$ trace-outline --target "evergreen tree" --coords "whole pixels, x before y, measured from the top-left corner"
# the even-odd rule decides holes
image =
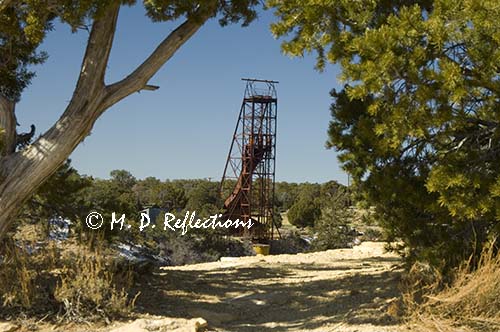
[[[472,253],[479,253],[480,246],[487,237],[500,235],[500,129],[499,97],[500,93],[500,7],[497,0],[376,1],[314,0],[287,1],[269,0],[269,6],[274,7],[279,21],[271,27],[277,37],[289,36],[282,46],[284,52],[296,57],[314,51],[318,56],[317,67],[322,70],[327,62],[340,64],[345,87],[340,91],[333,91],[332,118],[327,146],[338,150],[344,167],[360,185],[367,200],[374,205],[389,234],[389,240],[401,240],[412,258],[425,259],[444,268],[451,267]]]

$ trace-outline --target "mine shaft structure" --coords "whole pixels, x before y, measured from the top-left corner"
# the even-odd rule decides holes
[[[277,105],[276,81],[249,79],[241,79],[247,83],[244,96],[225,167],[221,183],[221,195],[224,201],[224,208],[223,218],[234,220],[238,219],[246,223],[251,220],[254,224],[250,229],[243,227],[236,230],[233,235],[251,238],[253,241],[264,242],[271,240],[277,232],[274,207],[276,151]]]

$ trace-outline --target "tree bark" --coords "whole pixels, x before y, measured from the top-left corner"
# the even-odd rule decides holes
[[[3,132],[0,139],[1,147],[0,156],[5,156],[14,152],[16,145],[16,125],[17,123],[15,115],[15,102],[11,101],[4,97],[5,96],[0,95],[0,128]]]
[[[13,0],[0,0],[0,12],[1,12],[14,2]]]
[[[0,158],[0,239],[4,236],[22,205],[48,177],[52,175],[67,158],[76,147],[90,132],[95,122],[104,111],[116,103],[133,93],[142,90],[151,78],[204,23],[209,17],[194,20],[188,19],[166,37],[145,61],[124,79],[114,84],[105,86],[104,79],[113,40],[119,9],[118,5],[109,8],[108,12],[99,19],[94,20],[89,38],[78,81],[70,103],[61,117],[51,128],[32,144],[24,150]]]

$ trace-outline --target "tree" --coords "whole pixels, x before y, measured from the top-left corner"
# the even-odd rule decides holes
[[[49,1],[38,0],[28,1],[4,0],[0,6],[0,122],[3,134],[0,140],[2,148],[0,162],[0,237],[4,235],[7,228],[18,212],[19,208],[46,179],[57,170],[75,148],[90,132],[96,120],[110,107],[137,91],[156,89],[147,82],[207,20],[218,15],[220,25],[239,22],[246,26],[257,16],[254,7],[260,3],[256,0],[237,0],[233,1],[219,0],[145,0],[145,6],[149,17],[154,21],[184,20],[158,46],[145,61],[123,79],[111,84],[105,84],[105,77],[120,7],[135,4],[135,0],[116,0],[102,1],[98,0],[74,1],[59,0]],[[31,66],[43,62],[45,54],[36,52],[55,19],[60,19],[75,30],[91,21],[91,28],[79,77],[72,98],[63,114],[51,128],[25,149],[16,152],[16,135],[15,104],[19,99],[23,90],[29,83],[34,74]]]
[[[206,218],[218,212],[222,205],[220,201],[219,192],[219,183],[203,180],[195,180],[194,183],[194,187],[187,194],[187,202],[186,209],[190,211],[196,211],[199,216]]]
[[[320,190],[319,185],[306,183],[301,185],[301,190],[297,199],[288,211],[287,216],[290,223],[300,228],[309,227],[313,227],[315,223],[321,215],[321,209],[319,196]]]
[[[295,183],[280,182],[276,182],[275,187],[275,198],[277,210],[283,212],[287,211],[293,204],[297,198],[298,194],[298,187],[300,186]]]
[[[78,201],[80,206],[77,227],[77,231],[81,234],[86,233],[90,235],[92,245],[98,234],[109,240],[116,238],[123,238],[130,235],[138,229],[136,223],[140,220],[136,194],[132,191],[132,186],[127,186],[121,181],[124,179],[116,175],[123,175],[128,180],[135,179],[128,171],[112,171],[110,180],[95,179],[90,186],[86,188],[79,193]],[[101,214],[104,221],[103,225],[97,230],[91,229],[86,225],[85,221],[88,214],[95,211]],[[124,213],[125,217],[124,224],[124,230],[120,229],[120,225],[116,225],[112,232],[110,225],[113,213],[115,213],[116,220],[120,219]],[[133,225],[132,229],[126,229],[127,225]]]
[[[369,202],[374,204],[392,240],[401,239],[413,258],[425,259],[444,268],[452,266],[471,253],[480,253],[480,246],[486,237],[500,233],[500,139],[500,119],[499,114],[500,76],[500,7],[497,0],[375,1],[289,1],[271,0],[268,5],[275,7],[279,21],[271,27],[277,37],[292,36],[281,46],[287,54],[299,56],[307,52],[316,52],[318,56],[317,68],[322,69],[328,62],[340,64],[346,86],[340,91],[332,91],[333,103],[327,146],[340,151],[339,160],[360,186]]]
[[[159,189],[162,183],[160,180],[154,177],[149,177],[138,181],[136,185],[132,188],[137,197],[138,201],[141,206],[146,206],[158,204],[156,201],[158,195]]]
[[[167,180],[166,182],[162,182],[157,185],[154,189],[154,194],[151,201],[152,204],[170,211],[179,211],[185,208],[187,203],[187,199],[186,195],[185,190],[181,183],[177,181],[171,181],[173,182]]]
[[[357,233],[350,225],[352,218],[352,213],[349,209],[349,193],[344,189],[340,189],[337,183],[337,188],[321,198],[324,200],[320,218],[315,222],[314,229],[317,235],[312,244],[315,250],[324,250],[341,248],[345,248],[352,244]],[[322,187],[331,188],[335,184],[330,182]]]
[[[317,204],[313,199],[307,198],[301,198],[296,201],[288,211],[287,216],[290,223],[300,228],[309,227],[313,227],[315,222],[321,214],[321,210]]]
[[[80,175],[71,165],[71,161],[67,160],[36,192],[27,202],[24,206],[20,215],[20,219],[30,222],[47,222],[47,233],[49,230],[49,219],[56,217],[68,218],[75,223],[83,212],[91,212],[89,211],[82,211],[82,206],[80,197],[83,191],[92,185],[92,179]]]
[[[124,189],[128,190],[132,190],[132,189],[137,182],[137,180],[129,171],[123,170],[113,170],[110,172],[111,180],[116,184]]]

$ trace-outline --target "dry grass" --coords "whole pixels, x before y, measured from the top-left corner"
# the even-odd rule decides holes
[[[482,253],[477,269],[472,270],[470,261],[463,265],[456,273],[450,286],[440,290],[441,276],[434,270],[415,266],[407,281],[408,290],[403,298],[410,315],[410,323],[412,330],[421,331],[438,331],[443,332],[468,331],[500,331],[500,255],[495,253],[494,246],[492,245]]]
[[[50,286],[47,279],[48,275],[42,272],[49,266],[54,266],[58,258],[57,253],[52,246],[45,248],[43,256],[38,253],[28,254],[28,248],[33,248],[35,244],[25,244],[25,248],[21,248],[11,241],[5,241],[0,256],[0,306],[8,308],[22,308],[26,310],[31,310],[40,302],[45,302],[48,307],[52,302],[49,300]],[[46,287],[41,287],[42,282]]]
[[[3,314],[20,317],[24,314],[37,317],[50,317],[57,320],[76,321],[91,321],[126,316],[131,312],[134,306],[135,298],[130,298],[126,290],[131,287],[133,274],[129,269],[122,270],[115,260],[108,258],[103,251],[97,250],[91,251],[83,247],[76,247],[63,251],[52,243],[44,245],[33,251],[25,244],[21,245],[11,241],[2,245],[0,256],[0,310]]]
[[[81,250],[77,257],[73,262],[73,266],[66,266],[60,271],[59,280],[54,292],[54,297],[57,302],[63,304],[64,308],[63,318],[66,320],[77,321],[83,321],[93,317],[121,317],[126,316],[132,312],[134,305],[137,296],[130,300],[126,289],[131,288],[133,281],[133,276],[132,271],[128,270],[122,273],[117,273],[118,269],[115,263],[106,258],[102,253]]]

